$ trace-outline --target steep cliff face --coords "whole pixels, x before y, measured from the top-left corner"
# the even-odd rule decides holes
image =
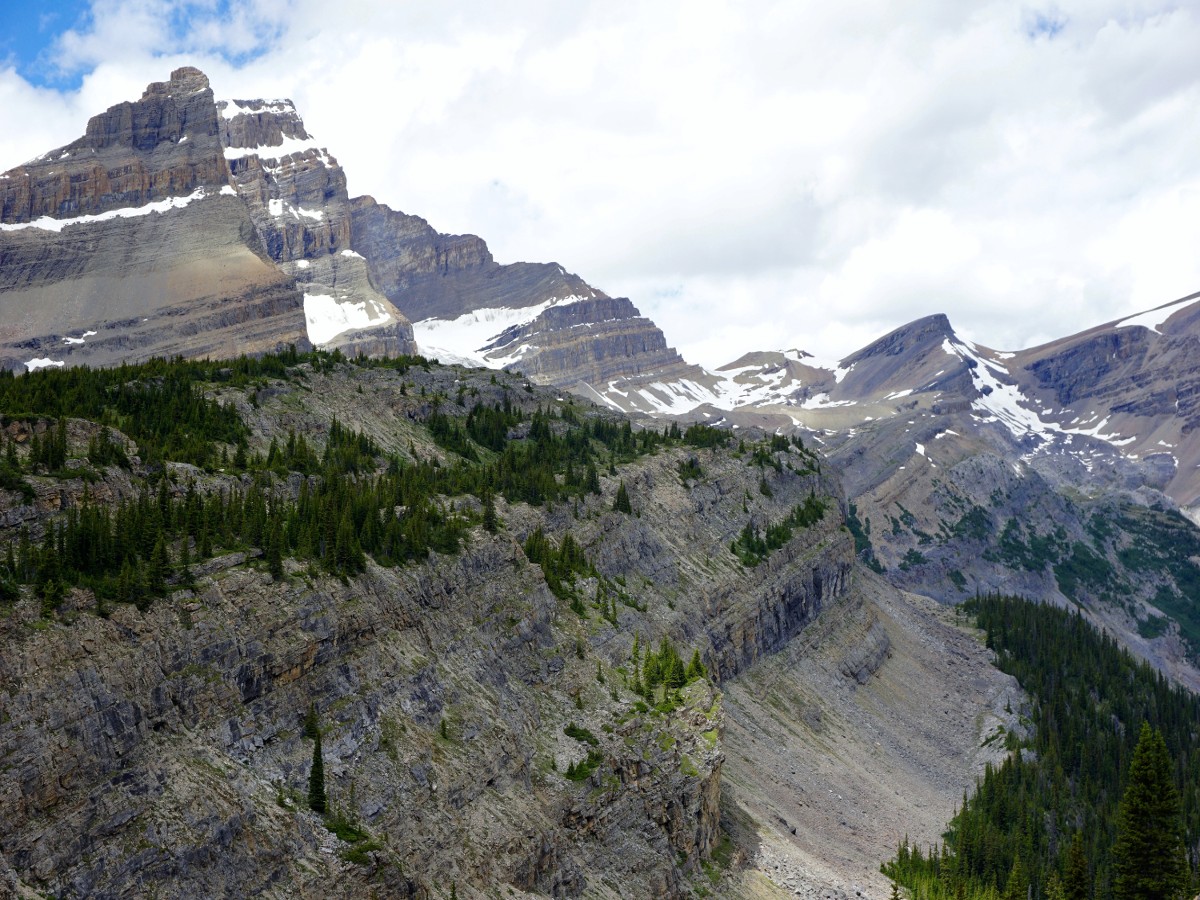
[[[173,72],[170,81],[150,84],[139,101],[120,103],[89,121],[83,138],[28,162],[0,176],[0,223],[29,222],[40,218],[67,219],[143,205],[168,198],[187,196],[198,188],[215,190],[227,182],[218,121],[208,80],[198,69],[184,67]]]
[[[207,78],[199,70],[183,67],[134,102],[120,104],[92,120],[83,139],[0,176],[0,295],[14,311],[0,331],[0,364],[15,369],[86,362],[99,365],[171,354],[227,356],[287,346],[341,348],[347,355],[392,356],[417,352],[494,368],[516,365],[537,382],[570,389],[625,411],[659,412],[702,400],[711,375],[682,361],[654,324],[626,300],[613,300],[556,264],[498,264],[478,236],[439,234],[422,219],[389,209],[368,196],[349,200],[344,173],[334,157],[310,134],[290,100],[214,100]],[[214,328],[214,307],[237,307],[218,316],[240,326],[227,332]],[[147,241],[160,250],[152,265],[138,254]],[[180,211],[203,208],[207,230]],[[229,195],[242,203],[212,202]],[[135,319],[148,327],[130,331]]]
[[[857,506],[861,543],[872,543],[877,563],[901,586],[953,603],[978,591],[998,590],[1083,606],[1098,624],[1120,635],[1126,646],[1184,684],[1195,686],[1200,649],[1192,550],[1200,536],[1176,511],[1196,521],[1200,463],[1194,357],[1200,334],[1200,295],[1191,295],[1145,313],[1105,324],[1036,348],[1010,353],[997,352],[959,337],[943,314],[908,323],[839,362],[820,362],[798,351],[748,354],[720,371],[719,402],[692,411],[710,421],[799,431],[820,444],[839,469],[846,492]]]
[[[503,266],[495,261],[483,240],[473,235],[449,235],[436,232],[424,219],[390,209],[368,196],[353,199],[352,238],[355,249],[366,256],[374,283],[415,322],[430,319],[453,319],[482,308],[518,309],[534,306],[556,298],[599,294],[582,280],[554,264],[519,263]]]
[[[802,636],[725,687],[723,824],[747,865],[720,886],[716,895],[732,899],[783,897],[828,900],[888,896],[892,884],[879,870],[880,862],[906,837],[915,845],[937,844],[966,787],[974,784],[987,764],[998,766],[1007,754],[1000,737],[1010,731],[1021,735],[1025,701],[1014,679],[996,670],[977,635],[964,632],[952,611],[928,599],[903,593],[860,568],[848,590]]]
[[[0,176],[0,300],[6,313],[0,332],[0,366],[17,369],[80,363],[107,365],[162,355],[198,356],[264,352],[292,344],[309,347],[301,302],[291,280],[267,259],[246,206],[235,198],[223,149],[219,119],[207,78],[193,68],[175,70],[170,81],[151,85],[139,101],[119,105],[90,120],[84,138]]]
[[[309,134],[290,100],[233,100],[219,102],[222,142],[236,191],[246,204],[267,254],[282,270],[294,278],[303,294],[308,336],[316,345],[339,348],[349,355],[394,356],[416,351],[410,323],[388,299],[373,287],[365,259],[352,249],[351,211],[344,172],[333,157]]]
[[[1200,417],[1200,380],[1194,362],[1200,343],[1200,294],[1193,294],[1165,306],[1015,354],[1011,367],[1029,394],[1055,413],[1052,418],[1066,427],[1074,423],[1113,444],[1125,458],[1135,460],[1157,454],[1174,469],[1163,490],[1185,509],[1194,510],[1200,503],[1200,439],[1196,438]]]
[[[782,647],[846,590],[854,550],[838,509],[838,490],[815,459],[793,448],[750,454],[678,447],[622,464],[578,503],[537,507],[497,500],[501,532],[473,529],[462,552],[399,568],[375,566],[344,582],[288,559],[283,580],[271,579],[251,548],[192,566],[195,583],[142,610],[124,605],[99,618],[90,591],[74,590],[44,619],[33,596],[0,607],[0,799],[9,813],[0,824],[0,854],[24,885],[61,896],[115,896],[134,890],[181,897],[231,892],[284,896],[438,896],[454,885],[460,897],[483,896],[496,886],[540,896],[687,896],[718,839],[723,717],[719,692],[706,680],[691,682],[671,711],[650,711],[629,688],[633,642],[650,649],[664,639],[699,655],[720,680]],[[471,405],[501,402],[582,411],[505,375],[449,369],[335,367],[319,374],[304,366],[294,376],[250,388],[214,387],[252,428],[251,452],[304,434],[319,453],[334,417],[397,453],[452,462],[424,428],[432,397],[460,390]],[[152,471],[137,464],[89,478],[25,476],[32,495],[4,491],[1,541],[27,528],[35,541],[67,510],[135,495]],[[521,545],[538,527],[555,543],[572,534],[596,570],[579,586],[587,603],[582,615],[556,597]],[[311,703],[320,720],[330,801],[375,841],[356,857],[303,808],[312,747],[302,726]],[[825,513],[752,568],[739,563],[729,545],[747,523],[765,530],[811,496],[829,498]],[[242,480],[181,465],[167,466],[167,492],[231,490]],[[78,458],[98,430],[76,420],[68,427],[69,458]],[[12,424],[19,455],[49,424]],[[593,606],[602,579],[622,596],[603,617]],[[275,483],[281,497],[298,496],[305,479],[296,474]],[[591,751],[599,761],[580,781],[563,777]],[[621,483],[634,512],[612,510]],[[468,496],[447,501],[468,509],[478,502]]]

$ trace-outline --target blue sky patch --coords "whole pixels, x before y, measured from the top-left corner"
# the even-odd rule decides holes
[[[1067,17],[1055,11],[1035,12],[1026,15],[1024,23],[1026,36],[1032,40],[1036,40],[1040,38],[1052,39],[1062,32],[1067,23]]]
[[[80,73],[66,74],[59,70],[51,60],[50,49],[60,34],[71,29],[85,27],[90,17],[90,3],[85,0],[15,0],[0,5],[0,63],[14,66],[20,75],[34,85],[60,88],[77,86],[82,77]]]

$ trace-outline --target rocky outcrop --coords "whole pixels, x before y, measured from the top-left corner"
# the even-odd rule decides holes
[[[556,385],[626,411],[657,411],[675,400],[656,396],[652,386],[688,380],[704,383],[709,376],[697,367],[688,365],[668,343],[662,332],[627,299],[609,297],[556,264],[497,264],[483,240],[472,235],[446,235],[436,232],[425,220],[389,209],[368,196],[353,200],[352,243],[356,251],[366,256],[373,283],[417,325],[417,339],[424,353],[450,361],[517,369],[538,383]],[[460,327],[464,321],[484,328],[463,329],[471,343],[456,335],[453,347],[442,343],[447,323]],[[644,398],[636,393],[647,386],[653,391]]]
[[[183,67],[164,83],[151,85],[139,101],[119,104],[91,121],[83,138],[0,177],[0,292],[20,310],[0,333],[0,363],[10,367],[86,363],[103,365],[172,353],[224,355],[311,344],[369,357],[427,352],[495,367],[518,365],[533,379],[602,399],[617,408],[655,410],[679,405],[667,382],[705,382],[706,372],[687,365],[628,300],[613,300],[556,264],[498,264],[478,236],[439,234],[422,219],[389,209],[368,196],[350,200],[338,161],[310,134],[290,100],[215,100],[204,74]],[[419,346],[409,321],[444,323],[477,313],[506,319],[470,347]],[[241,258],[234,266],[181,209],[199,205],[237,236]],[[240,306],[240,312],[216,314],[245,328],[244,340],[218,330],[208,340],[195,334],[210,325],[217,304]],[[128,258],[146,243],[178,243],[152,267]],[[226,194],[240,199],[241,205],[208,202]],[[127,323],[144,320],[148,327],[131,331]],[[508,327],[510,339],[495,343]],[[112,276],[93,274],[109,266]]]
[[[935,314],[904,325],[843,360],[839,365],[848,371],[841,381],[832,386],[830,397],[836,400],[861,400],[920,387],[924,392],[952,392],[971,397],[975,394],[967,362],[946,352],[943,345],[948,341],[959,342],[945,314]]]
[[[679,354],[667,345],[665,335],[648,319],[644,318],[628,299],[601,296],[549,307],[533,320],[508,328],[484,348],[484,355],[514,359],[513,366],[542,383],[570,386],[580,382],[603,388],[610,382],[631,381],[644,374],[659,374],[672,367],[686,366]]]
[[[0,365],[21,370],[42,365],[109,365],[156,356],[227,356],[318,344],[356,355],[396,355],[416,351],[408,321],[372,285],[363,258],[350,250],[350,213],[343,172],[332,157],[316,145],[289,101],[215,101],[206,77],[196,69],[181,68],[166,82],[151,85],[139,101],[120,104],[92,119],[83,138],[0,176],[0,295],[10,312],[0,330]]]
[[[373,287],[365,259],[352,249],[351,212],[344,172],[334,158],[311,137],[290,100],[231,100],[218,103],[225,157],[229,160],[232,181],[249,211],[267,256],[296,279],[304,297],[309,338],[317,345],[340,349],[348,355],[391,356],[416,352],[410,323],[389,300]]]
[[[0,235],[5,247],[0,269],[6,315],[0,330],[0,366],[22,371],[33,362],[110,365],[162,356],[216,357],[270,351],[289,345],[308,347],[300,297],[291,281],[253,250],[253,228],[240,201],[219,194],[162,215],[172,217],[172,227],[166,228],[152,216],[98,222],[57,232],[23,231]]]

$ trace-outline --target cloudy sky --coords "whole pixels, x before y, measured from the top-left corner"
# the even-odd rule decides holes
[[[715,367],[750,349],[798,347],[827,358],[841,356],[905,321],[941,310],[965,336],[1002,350],[1027,346],[1200,291],[1200,4],[1128,0],[1035,3],[914,0],[907,2],[542,0],[407,2],[287,0],[7,0],[0,11],[0,171],[80,136],[89,115],[140,93],[179,64],[195,64],[208,72],[218,97],[288,97],[347,171],[350,189],[425,218],[440,231],[479,233],[500,261],[557,261],[610,294],[629,296],[689,359]]]

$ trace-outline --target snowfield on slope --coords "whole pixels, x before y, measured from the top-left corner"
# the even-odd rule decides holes
[[[411,323],[420,354],[444,362],[499,369],[516,362],[528,352],[530,344],[523,344],[500,357],[495,351],[485,356],[487,347],[509,328],[527,325],[552,306],[567,306],[589,298],[572,295],[562,298],[554,298],[537,305],[515,308],[482,308],[451,319],[430,318]]]

